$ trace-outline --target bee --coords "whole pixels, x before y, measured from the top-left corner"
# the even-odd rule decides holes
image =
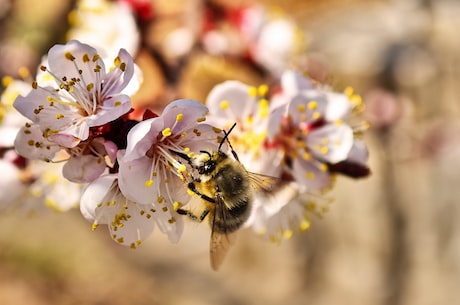
[[[180,152],[172,151],[177,155],[188,162],[192,168],[198,172],[198,177],[191,176],[191,180],[188,184],[188,189],[201,198],[204,204],[204,210],[200,216],[195,215],[191,211],[180,208],[176,209],[178,213],[187,216],[194,221],[201,222],[207,217],[211,228],[210,247],[210,262],[213,270],[217,270],[221,265],[228,250],[233,243],[237,232],[249,218],[255,192],[266,195],[271,194],[282,186],[282,180],[277,178],[253,173],[246,170],[233,149],[228,138],[230,133],[236,125],[235,122],[228,132],[224,132],[224,136],[219,144],[217,151],[201,151],[197,154],[190,156]],[[229,145],[233,158],[228,155],[221,150],[225,140]]]

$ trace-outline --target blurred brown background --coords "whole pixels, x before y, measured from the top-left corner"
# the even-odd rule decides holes
[[[91,233],[91,227],[76,210],[65,214],[48,213],[32,216],[9,214],[0,215],[0,304],[98,304],[214,304],[411,305],[460,304],[460,110],[460,17],[460,1],[451,0],[347,1],[334,0],[266,1],[267,5],[283,9],[297,21],[307,37],[308,55],[304,67],[318,78],[329,75],[328,81],[340,88],[349,84],[362,94],[367,105],[366,115],[372,126],[365,136],[370,152],[371,177],[360,181],[339,177],[335,190],[329,195],[336,199],[324,219],[314,219],[310,230],[276,246],[262,240],[249,231],[244,231],[219,272],[212,272],[208,263],[209,231],[205,225],[189,223],[179,245],[171,245],[158,231],[138,250],[125,249],[111,241],[105,227]],[[52,1],[0,0],[0,75],[15,75],[22,65],[34,70],[39,58],[53,43],[61,42],[67,26],[66,14],[73,4],[69,1]]]

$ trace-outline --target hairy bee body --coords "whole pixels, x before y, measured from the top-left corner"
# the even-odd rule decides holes
[[[241,228],[250,216],[253,197],[255,191],[264,195],[271,194],[282,186],[280,179],[248,172],[240,162],[228,139],[228,135],[235,126],[234,124],[228,133],[224,131],[225,135],[221,142],[217,151],[201,151],[197,154],[188,155],[182,152],[172,151],[177,155],[188,162],[194,171],[198,172],[199,177],[191,173],[191,180],[188,184],[188,189],[201,198],[204,204],[204,210],[200,216],[195,215],[191,211],[180,208],[176,209],[179,214],[189,216],[192,220],[202,222],[207,216],[211,228],[210,251],[211,266],[214,270],[218,269],[233,241],[236,231]],[[233,158],[230,157],[221,150],[224,141],[228,141]]]
[[[252,202],[252,194],[250,182],[248,174],[242,164],[229,158],[227,155],[221,152],[214,152],[209,159],[216,163],[213,172],[202,174],[195,184],[196,189],[202,194],[214,199],[215,202],[204,201],[207,209],[210,211],[209,219],[210,223],[214,230],[220,233],[230,233],[236,231],[245,223],[249,216],[250,212],[250,206]],[[226,206],[219,208],[220,213],[216,213],[216,204],[222,204]]]

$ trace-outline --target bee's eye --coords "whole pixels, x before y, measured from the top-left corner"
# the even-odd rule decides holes
[[[214,170],[215,166],[215,162],[209,161],[208,162],[204,162],[206,163],[202,166],[198,168],[198,172],[201,174],[208,174]]]

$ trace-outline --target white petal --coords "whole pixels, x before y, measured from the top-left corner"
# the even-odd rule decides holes
[[[164,126],[163,120],[160,116],[155,118],[149,119],[141,122],[134,126],[129,132],[127,136],[127,143],[126,152],[123,156],[125,162],[132,161],[145,156],[147,152],[157,140],[157,136],[163,130]]]
[[[305,77],[299,73],[294,71],[288,70],[282,74],[281,79],[282,93],[288,96],[292,97],[298,94],[301,90],[313,89],[313,86],[310,80]]]
[[[30,91],[28,95],[24,96],[18,96],[15,101],[13,105],[16,110],[17,110],[24,116],[33,122],[37,121],[37,116],[34,111],[41,105],[48,105],[47,97],[51,95],[49,92],[55,90],[51,87],[43,88],[39,87]]]
[[[76,146],[80,143],[80,139],[72,135],[68,134],[64,134],[58,133],[59,134],[54,134],[49,136],[48,138],[52,143],[68,148],[72,148]]]
[[[149,210],[153,207],[150,205],[140,205],[131,201],[127,201],[125,206],[115,215],[112,222],[108,226],[112,239],[120,244],[134,248],[138,246],[153,232],[155,223],[154,221],[155,215],[148,217],[147,215],[154,214]],[[103,206],[98,208],[99,209],[105,208]],[[140,211],[146,211],[143,213]]]
[[[107,123],[115,120],[128,112],[131,108],[130,98],[129,96],[120,94],[120,95],[111,96],[103,101],[102,108],[98,109],[96,113],[86,118],[86,124],[90,127],[101,126]]]
[[[353,130],[348,125],[344,124],[339,125],[335,124],[329,124],[313,130],[306,136],[306,141],[307,145],[315,156],[321,160],[331,163],[336,163],[346,159],[353,145]]]
[[[11,126],[0,126],[0,147],[10,147],[14,146],[14,142],[17,135],[20,130],[20,128]]]
[[[110,141],[104,141],[104,148],[107,155],[112,163],[114,163],[116,159],[117,151],[118,153],[118,148],[117,146],[114,142]]]
[[[74,78],[83,80],[83,86],[90,84],[88,83],[98,84],[105,74],[105,68],[104,63],[100,57],[93,62],[93,58],[97,55],[97,50],[88,45],[75,40],[73,40],[63,45],[56,45],[51,48],[48,53],[49,70],[52,71],[59,81],[65,76],[68,80]],[[100,72],[99,81],[95,76],[94,70],[97,65],[101,67]],[[86,62],[83,58],[84,56],[88,56],[90,60]],[[70,55],[74,57],[74,61],[68,58]]]
[[[156,223],[161,232],[166,234],[171,243],[176,243],[179,241],[181,236],[183,232],[184,225],[183,221],[183,217],[177,214],[173,209],[171,205],[167,210],[160,207],[157,212],[153,215]]]
[[[144,204],[148,204],[156,200],[160,196],[159,189],[159,185],[164,183],[157,173],[157,175],[152,177],[152,160],[145,156],[132,161],[125,161],[123,155],[123,151],[119,151],[118,162],[119,160],[119,186],[123,194],[130,200]],[[149,186],[145,185],[148,180],[153,180],[153,184]]]
[[[96,214],[95,209],[101,204],[103,199],[109,191],[113,184],[116,178],[116,175],[106,175],[102,176],[92,183],[87,186],[84,191],[81,198],[80,203],[80,210],[82,214],[88,221],[93,222],[96,220]],[[105,222],[99,222],[102,224]]]
[[[2,173],[2,177],[0,180],[0,210],[7,207],[10,204],[15,203],[19,196],[25,191],[26,187],[20,180],[20,172],[16,166],[9,162],[0,159],[0,172]]]
[[[334,93],[328,91],[327,96],[328,101],[326,110],[325,115],[326,120],[333,122],[333,121],[345,119],[351,112],[352,105],[348,98],[345,94]]]
[[[42,133],[38,125],[33,124],[29,127],[25,127],[21,128],[16,137],[14,144],[16,151],[22,156],[31,159],[52,160],[56,152],[60,150],[58,146],[44,138],[43,139]]]
[[[347,161],[354,162],[360,164],[366,164],[368,160],[368,156],[369,154],[368,150],[364,141],[359,140],[355,140],[347,158]]]
[[[212,115],[221,118],[225,121],[230,119],[230,121],[241,120],[251,114],[255,114],[257,105],[254,98],[249,95],[250,86],[238,81],[226,81],[214,87],[208,95],[206,102],[210,112]]]
[[[306,187],[308,191],[322,190],[330,186],[331,180],[326,168],[322,168],[320,162],[309,161],[297,158],[293,162],[293,174],[297,183]]]
[[[197,120],[204,118],[208,112],[208,108],[200,102],[194,100],[186,99],[182,99],[180,100],[176,100],[166,106],[161,116],[164,121],[164,126],[171,128],[171,132],[174,134],[179,134],[183,131],[191,128],[197,125]],[[180,118],[178,121],[178,115]]]
[[[270,115],[267,131],[267,136],[270,140],[271,139],[275,138],[281,131],[282,126],[283,122],[283,119],[285,119],[286,113],[287,105],[283,105],[273,110]]]
[[[109,71],[103,81],[105,85],[103,91],[103,96],[109,96],[114,93],[118,93],[125,89],[131,80],[133,76],[134,72],[134,64],[133,59],[129,53],[124,49],[120,49],[117,60],[119,63]]]
[[[220,143],[219,139],[220,140],[224,133],[217,133],[213,126],[206,124],[198,124],[193,128],[196,132],[191,131],[187,131],[187,135],[176,142],[178,145],[189,148],[191,151],[198,152],[201,150],[210,151],[216,151]]]
[[[287,110],[292,121],[296,124],[308,124],[316,121],[324,117],[325,110],[327,103],[325,96],[321,94],[317,91],[310,90],[308,91],[304,91],[293,97],[291,101],[288,106]]]
[[[84,155],[76,157],[71,157],[65,164],[63,168],[63,176],[67,179],[73,182],[78,183],[86,183],[91,182],[95,180],[102,175],[106,168],[105,162],[103,158],[91,155]]]

